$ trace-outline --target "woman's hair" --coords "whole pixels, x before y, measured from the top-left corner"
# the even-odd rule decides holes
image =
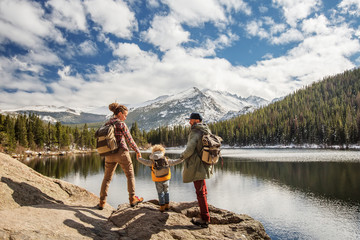
[[[152,148],[152,153],[159,151],[163,152],[164,153],[165,153],[165,149],[162,145],[156,144],[158,145],[154,145]]]
[[[127,107],[123,105],[121,105],[118,103],[111,103],[109,106],[109,110],[113,112],[115,116],[116,115],[120,112],[123,113],[126,111],[128,111]]]

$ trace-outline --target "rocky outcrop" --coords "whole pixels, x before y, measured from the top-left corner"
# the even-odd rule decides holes
[[[119,233],[123,240],[138,239],[180,239],[184,240],[197,239],[210,239],[214,240],[225,239],[240,239],[244,240],[251,239],[270,239],[266,233],[261,223],[246,215],[241,215],[210,206],[211,223],[208,228],[203,228],[194,225],[189,221],[194,217],[198,217],[199,211],[197,202],[181,203],[171,203],[170,210],[163,213],[160,212],[157,200],[152,200],[141,204],[138,208],[129,208],[127,204],[119,205],[117,210],[109,216],[109,220],[119,228]]]
[[[102,212],[95,207],[99,200],[97,196],[84,189],[66,182],[41,175],[27,166],[5,154],[0,153],[0,239],[120,239],[124,240],[137,239],[270,239],[266,233],[261,223],[246,215],[236,214],[210,206],[212,222],[208,228],[204,229],[190,223],[190,219],[200,213],[196,202],[184,203],[172,203],[169,211],[162,213],[158,210],[157,201],[153,200],[141,204],[134,208],[130,207],[128,203],[119,205],[117,211],[107,204]]]

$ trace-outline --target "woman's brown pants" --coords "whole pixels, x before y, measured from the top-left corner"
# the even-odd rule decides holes
[[[127,178],[127,186],[129,195],[129,199],[136,195],[135,194],[135,179],[133,166],[129,151],[125,151],[120,149],[118,152],[111,155],[105,157],[105,167],[104,176],[101,187],[100,194],[100,200],[105,202],[106,200],[108,189],[116,168],[119,163],[124,172]]]

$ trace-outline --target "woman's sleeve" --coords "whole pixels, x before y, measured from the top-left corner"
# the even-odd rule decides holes
[[[140,151],[138,147],[132,137],[130,133],[126,124],[124,123],[121,125],[124,127],[120,128],[122,132],[123,136],[125,136],[126,141],[130,146],[136,153],[139,153]]]

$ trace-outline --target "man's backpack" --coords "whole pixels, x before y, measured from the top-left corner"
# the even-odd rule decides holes
[[[107,123],[98,129],[95,134],[96,140],[96,148],[100,156],[106,156],[117,152],[118,151],[118,147],[117,142],[115,136],[115,124],[113,123],[114,124]]]
[[[201,160],[206,163],[212,165],[216,164],[221,156],[220,153],[221,143],[223,140],[222,138],[214,134],[210,133],[211,134],[203,134],[202,137],[202,144],[201,155]]]
[[[153,164],[153,170],[156,177],[163,177],[167,176],[170,172],[170,167],[168,161],[166,157],[162,158],[161,158],[154,160],[155,159],[151,159],[151,160]]]

